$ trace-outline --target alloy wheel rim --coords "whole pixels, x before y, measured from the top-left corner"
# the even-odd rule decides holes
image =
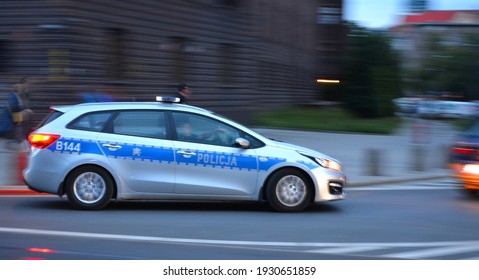
[[[96,173],[92,172],[86,172],[77,177],[74,183],[73,189],[75,196],[80,202],[88,204],[94,204],[102,199],[106,191],[106,186],[105,182],[101,176]]]
[[[278,182],[276,190],[276,195],[279,201],[284,205],[290,207],[294,207],[300,204],[304,201],[307,193],[307,188],[303,180],[297,176],[289,175],[284,177]]]

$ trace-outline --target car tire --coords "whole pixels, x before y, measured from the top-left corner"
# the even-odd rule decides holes
[[[103,208],[108,205],[112,197],[114,188],[114,184],[113,180],[108,172],[101,168],[96,166],[84,166],[73,171],[67,178],[65,182],[65,191],[69,201],[73,207],[82,210],[98,210]]]
[[[273,209],[280,212],[298,212],[304,210],[311,203],[312,189],[312,182],[307,176],[298,170],[289,168],[287,169],[283,169],[273,174],[271,178],[268,180],[266,192],[268,202]]]

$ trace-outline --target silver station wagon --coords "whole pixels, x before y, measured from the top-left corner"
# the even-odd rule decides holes
[[[267,202],[275,211],[288,212],[301,211],[313,203],[345,199],[343,189],[346,184],[346,178],[338,161],[321,153],[305,148],[269,139],[235,122],[204,109],[178,103],[176,98],[158,97],[156,102],[118,102],[90,103],[52,107],[51,112],[28,137],[32,148],[29,155],[27,167],[23,172],[24,179],[29,188],[33,190],[67,197],[73,207],[85,210],[102,209],[112,201],[137,200],[159,200],[248,201]]]

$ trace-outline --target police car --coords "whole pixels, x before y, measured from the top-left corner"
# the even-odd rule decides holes
[[[156,102],[112,102],[54,106],[49,114],[29,136],[32,149],[29,155],[27,167],[23,172],[24,180],[30,189],[41,192],[65,196],[74,208],[86,210],[102,209],[112,201],[141,200],[266,201],[274,210],[284,212],[295,212],[303,210],[312,203],[345,199],[343,189],[346,184],[346,178],[338,161],[317,151],[269,139],[241,125],[202,108],[177,103],[177,98],[158,97]]]

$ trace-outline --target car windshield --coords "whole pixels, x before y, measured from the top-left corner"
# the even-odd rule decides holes
[[[465,132],[465,135],[475,137],[479,137],[479,121],[475,121]]]

